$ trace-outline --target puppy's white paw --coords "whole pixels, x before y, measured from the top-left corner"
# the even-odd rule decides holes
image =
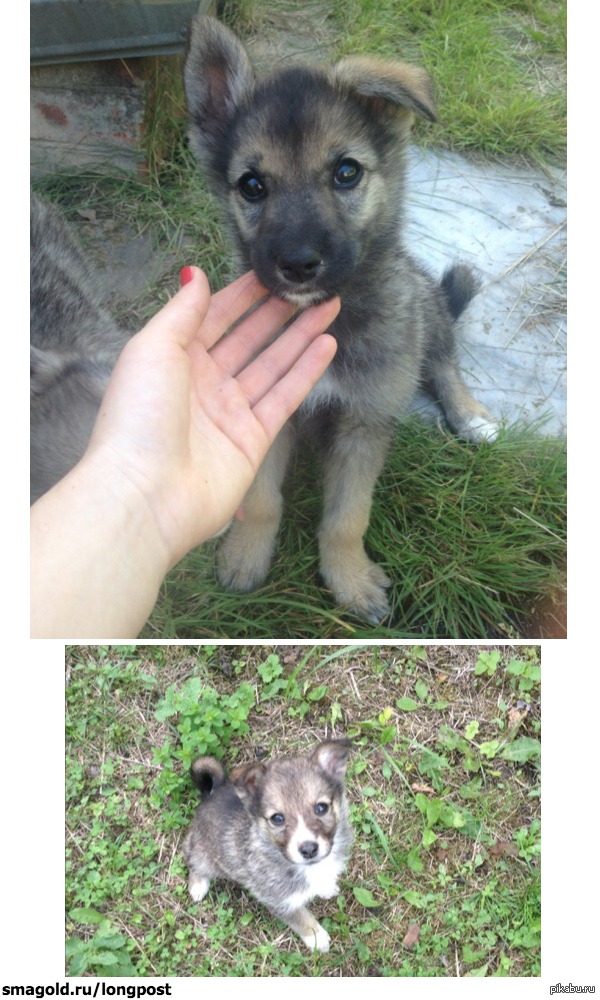
[[[195,878],[189,882],[189,890],[191,897],[194,902],[200,902],[206,895],[210,886],[210,881],[206,878]]]
[[[467,422],[461,430],[460,435],[463,438],[474,443],[493,442],[497,437],[501,426],[495,421],[479,416],[474,416]]]
[[[302,937],[302,939],[306,945],[311,950],[316,950],[320,952],[328,952],[330,947],[330,936],[326,930],[317,923],[314,932]]]

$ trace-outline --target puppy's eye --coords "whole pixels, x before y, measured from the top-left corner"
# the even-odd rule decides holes
[[[345,158],[338,163],[334,173],[334,187],[344,189],[350,189],[356,186],[361,179],[363,172],[361,165],[355,160],[350,158]]]
[[[314,810],[316,815],[320,816],[325,815],[328,811],[329,807],[325,802],[320,802],[315,805]]]
[[[257,174],[250,172],[246,172],[238,181],[238,189],[245,199],[252,202],[258,201],[265,197],[267,193],[266,187],[262,179]]]
[[[274,825],[278,826],[284,824],[286,818],[282,815],[284,814],[276,813],[270,817],[270,822]]]

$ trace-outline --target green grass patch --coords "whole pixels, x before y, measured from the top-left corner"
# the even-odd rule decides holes
[[[499,156],[517,156],[542,161],[551,156],[564,156],[566,140],[566,3],[537,0],[437,0],[413,0],[399,5],[395,0],[334,0],[332,6],[343,33],[339,54],[367,52],[419,62],[429,70],[438,95],[440,124],[435,128],[419,127],[419,143],[445,146],[457,151]]]
[[[265,586],[248,595],[231,594],[219,587],[214,575],[215,542],[194,551],[168,575],[144,635],[154,638],[372,638],[467,638],[528,637],[531,612],[541,595],[549,595],[562,585],[566,543],[566,455],[564,442],[510,430],[490,447],[474,448],[415,417],[399,426],[392,455],[377,487],[366,548],[392,579],[392,618],[374,628],[335,607],[319,579],[316,534],[320,513],[320,498],[315,486],[315,460],[299,459],[287,485],[284,518],[274,563]]]
[[[67,825],[66,854],[67,975],[109,976],[538,976],[540,972],[540,648],[359,646],[281,647],[138,647],[75,647],[67,649],[66,773]],[[223,759],[227,767],[259,758],[304,752],[327,735],[351,737],[354,745],[347,785],[356,843],[337,900],[316,900],[313,909],[333,937],[329,955],[310,955],[287,929],[238,886],[216,881],[201,905],[191,903],[180,846],[198,801],[187,772],[190,760],[206,751]],[[410,925],[417,937],[412,945],[403,944]]]

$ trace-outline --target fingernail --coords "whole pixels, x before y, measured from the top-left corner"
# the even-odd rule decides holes
[[[191,281],[193,277],[193,271],[190,266],[186,266],[180,270],[180,283],[182,287]]]

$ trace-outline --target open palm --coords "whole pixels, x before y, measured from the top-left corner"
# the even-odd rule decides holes
[[[305,311],[283,333],[279,332],[292,316],[292,307],[268,294],[251,272],[211,297],[205,274],[193,267],[190,280],[125,348],[113,373],[90,443],[90,453],[102,449],[118,473],[133,482],[149,503],[173,564],[195,545],[221,529],[233,516],[279,430],[321,375],[335,352],[335,340],[322,334],[340,310],[337,299]]]

